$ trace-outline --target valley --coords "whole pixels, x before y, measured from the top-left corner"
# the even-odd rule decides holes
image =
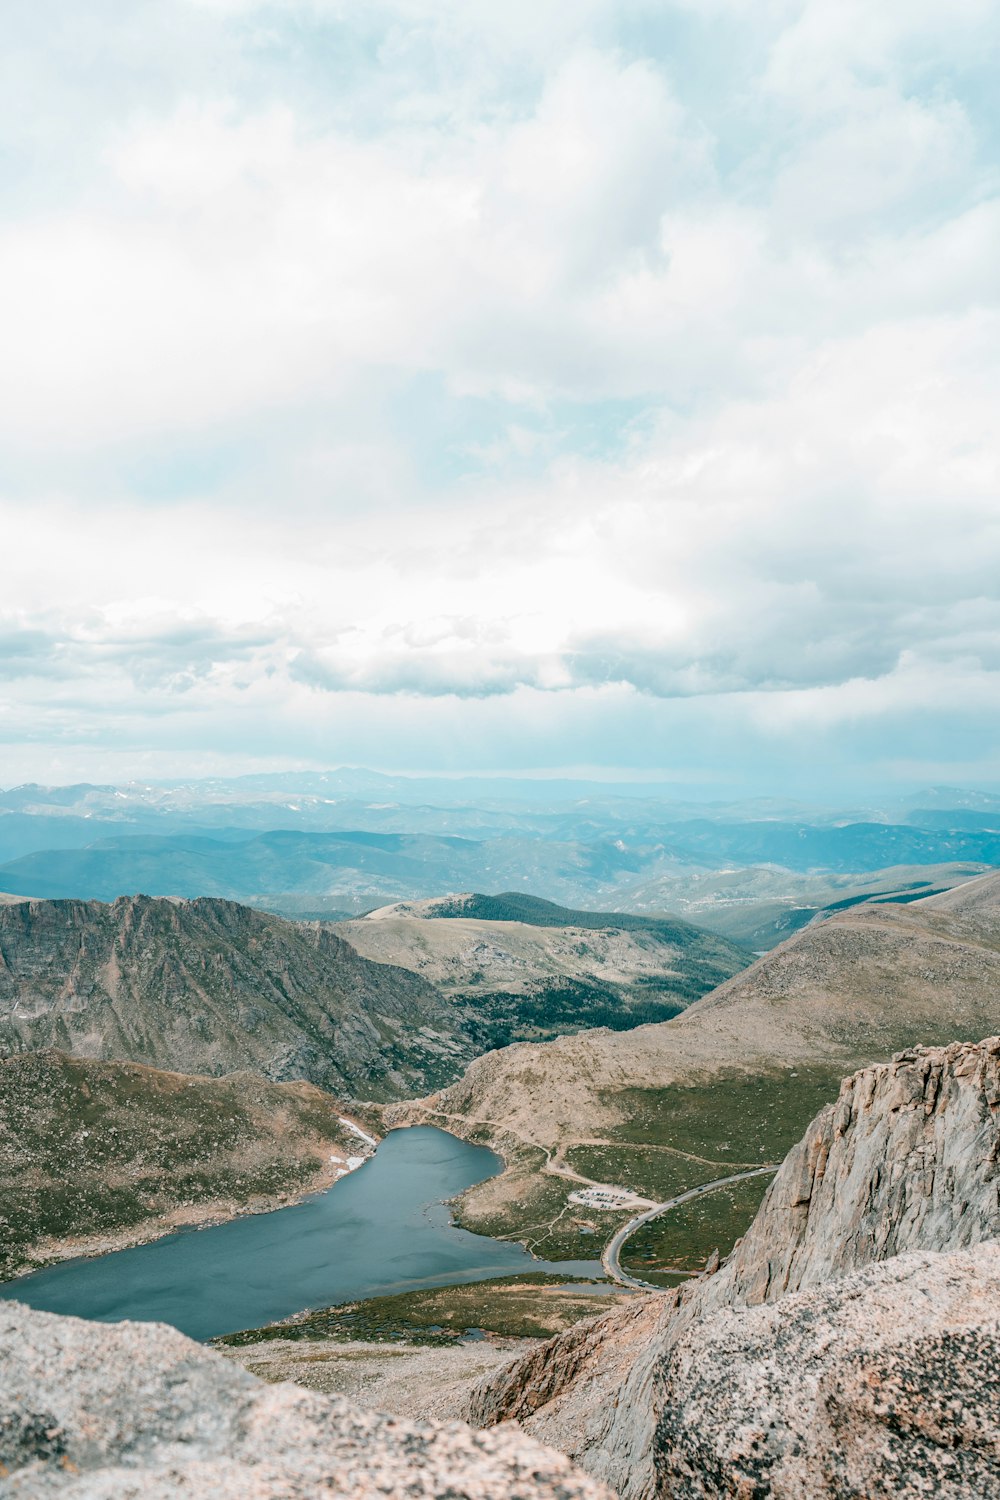
[[[650,1497],[651,1430],[608,1422],[609,1399],[649,1411],[631,1390],[676,1318],[740,1274],[759,1278],[765,1236],[777,1247],[796,1221],[792,1166],[857,1071],[985,1037],[1000,1025],[1000,875],[968,859],[841,870],[856,848],[919,845],[990,853],[992,812],[971,827],[813,826],[806,844],[828,849],[825,869],[695,867],[706,849],[788,848],[797,824],[685,820],[684,859],[664,874],[677,848],[597,834],[612,863],[577,861],[574,879],[548,878],[572,845],[533,828],[540,889],[575,893],[570,906],[513,887],[435,891],[435,871],[482,873],[510,834],[307,832],[117,835],[77,850],[22,854],[0,905],[0,1244],[0,1310],[20,1297],[61,1317],[162,1319],[215,1346],[251,1376],[317,1393],[380,1402],[409,1418],[517,1419],[633,1500]],[[145,869],[160,894],[81,899]],[[67,894],[53,897],[16,890],[58,868]],[[627,1476],[623,1452],[642,1449],[642,1463]],[[604,909],[618,891],[633,910]]]
[[[520,915],[545,922],[425,920],[412,914],[341,925],[298,924],[223,900],[129,897],[111,903],[14,900],[0,906],[0,1044],[7,1057],[0,1106],[14,1112],[6,1125],[9,1143],[18,1142],[21,1175],[8,1180],[7,1269],[58,1254],[163,1234],[181,1223],[257,1210],[281,1192],[306,1192],[333,1179],[312,1160],[308,1168],[273,1094],[276,1140],[265,1176],[236,1170],[227,1153],[242,1138],[250,1157],[257,1129],[242,1110],[222,1133],[207,1131],[198,1178],[189,1126],[164,1103],[201,1100],[204,1119],[225,1111],[239,1074],[252,1094],[270,1083],[312,1088],[320,1104],[334,1094],[369,1124],[381,1121],[372,1101],[404,1097],[435,1083],[453,1081],[476,1054],[515,1037],[562,1034],[597,1020],[623,1029],[656,1014],[669,1014],[748,962],[746,953],[685,923],[567,912],[548,903],[526,904]],[[93,1176],[86,1191],[75,1196],[53,1178],[71,1123],[91,1114],[98,1127],[88,1133]],[[41,1114],[29,1139],[15,1128],[32,1088],[60,1102]],[[179,1183],[155,1193],[156,1160],[188,1169],[190,1203]],[[193,1076],[190,1090],[166,1088],[166,1066]],[[89,1105],[88,1067],[100,1082],[104,1106]],[[331,1101],[325,1130],[335,1142],[343,1134]],[[368,957],[354,945],[372,934]],[[165,1107],[152,1130],[155,1098]],[[145,1161],[153,1137],[157,1155]]]
[[[596,1231],[596,1220],[573,1209],[561,1167],[629,1188],[656,1202],[741,1168],[779,1161],[820,1107],[835,1095],[843,1073],[912,1045],[991,1035],[1000,1017],[1000,876],[988,875],[922,902],[849,908],[807,929],[669,1021],[623,1034],[596,1030],[538,1045],[515,1045],[477,1059],[458,1082],[415,1103],[388,1106],[387,1124],[430,1121],[501,1151],[508,1170],[465,1196],[457,1208],[459,1222],[479,1232],[519,1238],[547,1257],[573,1254],[584,1230]],[[751,1220],[765,1187],[761,1182],[733,1195],[732,1213],[715,1214],[721,1200],[705,1199],[683,1227],[671,1217],[649,1226],[630,1250],[646,1264],[695,1269],[717,1247],[724,1253]],[[602,1216],[602,1230],[614,1231],[631,1215]]]

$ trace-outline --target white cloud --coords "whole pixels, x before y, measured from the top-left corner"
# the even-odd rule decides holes
[[[403,723],[381,700],[407,702],[429,735],[454,736],[456,704],[495,732],[490,703],[505,700],[555,738],[579,731],[571,704],[626,703],[633,734],[648,701],[701,700],[679,724],[773,713],[783,732],[922,712],[944,673],[981,692],[997,670],[999,206],[975,101],[954,82],[990,16],[975,0],[948,16],[932,5],[719,4],[717,23],[752,38],[750,73],[726,97],[693,96],[677,59],[629,53],[614,28],[644,7],[391,3],[364,14],[340,5],[160,4],[155,12],[221,29],[240,64],[216,86],[178,76],[168,104],[127,105],[100,132],[85,184],[0,219],[0,432],[15,460],[4,507],[5,713],[20,735],[33,716],[60,739],[88,721],[200,725],[203,735],[313,735],[309,721],[349,712],[369,727]],[[309,35],[377,43],[378,68],[350,79],[325,113],[312,86],[297,97],[291,19]],[[238,473],[153,504],[129,497],[130,473],[153,468],[167,447],[216,443],[243,455]],[[364,101],[364,128],[351,128],[352,99]]]

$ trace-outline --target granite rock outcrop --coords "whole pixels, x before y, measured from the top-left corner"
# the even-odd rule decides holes
[[[163,1324],[105,1325],[49,1315],[9,1302],[0,1309],[0,1496],[5,1500],[140,1500],[172,1500],[183,1494],[223,1500],[370,1500],[406,1495],[411,1500],[612,1500],[608,1489],[515,1429],[479,1433],[461,1424],[415,1424],[286,1385],[269,1386]]]
[[[983,1499],[1000,1495],[1000,1245],[991,1243],[951,1255],[909,1254],[876,1263],[819,1289],[791,1293],[774,1304],[720,1311],[691,1327],[658,1372],[654,1445],[657,1491],[671,1500],[773,1496],[776,1500]]]

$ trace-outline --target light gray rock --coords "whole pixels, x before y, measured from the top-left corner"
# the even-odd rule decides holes
[[[903,1052],[887,1064],[865,1068],[843,1082],[837,1102],[820,1113],[788,1156],[767,1193],[751,1228],[719,1276],[708,1281],[696,1296],[698,1307],[754,1304],[775,1299],[794,1289],[812,1286],[911,1249],[958,1250],[1000,1234],[1000,1037],[977,1043]]]
[[[609,1491],[512,1427],[478,1433],[460,1424],[420,1424],[390,1417],[289,1385],[267,1385],[164,1325],[126,1323],[112,1326],[41,1313],[7,1302],[0,1309],[0,1496],[5,1500],[140,1500],[171,1500],[185,1495],[205,1500],[310,1500],[314,1497],[372,1500],[405,1495],[410,1500],[611,1500]]]
[[[906,1255],[876,1264],[818,1290],[789,1294],[774,1305],[718,1312],[688,1330],[659,1372],[655,1448],[659,1493],[677,1500],[772,1497],[776,1500],[983,1500],[1000,1495],[1000,1244],[951,1255]]]

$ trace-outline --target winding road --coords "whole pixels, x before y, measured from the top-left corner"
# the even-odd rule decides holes
[[[602,1255],[602,1263],[607,1276],[622,1285],[641,1290],[663,1291],[667,1289],[641,1280],[632,1276],[620,1266],[620,1253],[625,1243],[637,1229],[668,1211],[688,1201],[727,1185],[751,1178],[772,1174],[778,1170],[776,1165],[768,1165],[733,1174],[687,1190],[633,1218],[620,1228],[607,1245]]]

